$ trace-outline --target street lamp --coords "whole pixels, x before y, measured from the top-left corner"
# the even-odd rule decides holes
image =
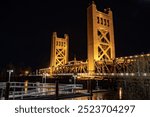
[[[10,83],[11,73],[14,71],[12,70],[7,70],[7,71],[9,74],[9,78],[6,84],[5,99],[6,100],[10,99],[9,98]]]
[[[11,74],[13,71],[14,70],[7,70],[7,71],[9,74],[9,78],[8,82],[10,82]]]
[[[77,75],[73,75],[74,81],[74,91],[75,93],[76,85],[76,81]]]
[[[43,73],[42,83],[43,83],[43,79],[45,79],[44,83],[46,83],[46,78],[47,74],[45,73]]]

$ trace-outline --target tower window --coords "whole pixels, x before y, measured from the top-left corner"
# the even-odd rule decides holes
[[[65,46],[65,41],[64,43],[64,48]]]
[[[106,19],[104,19],[104,25],[106,25]]]
[[[103,18],[101,18],[101,23],[103,26]]]
[[[100,21],[98,20],[100,20],[98,16],[97,18],[97,22],[99,25]]]
[[[109,20],[107,20],[107,24],[109,28],[110,23],[109,25]]]

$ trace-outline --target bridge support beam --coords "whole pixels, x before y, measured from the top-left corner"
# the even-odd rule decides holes
[[[90,93],[91,97],[92,95],[92,81],[93,80],[89,79],[87,81],[87,92]]]

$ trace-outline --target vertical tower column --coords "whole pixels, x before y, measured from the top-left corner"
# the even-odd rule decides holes
[[[87,52],[88,56],[88,72],[91,73],[95,72],[94,61],[96,52],[95,49],[96,49],[95,45],[96,41],[95,43],[96,39],[96,24],[95,26],[96,20],[96,6],[93,2],[92,5],[88,7],[87,12],[87,36],[88,40],[87,42],[88,54]]]
[[[59,38],[58,39],[57,34],[55,31],[52,36],[51,47],[51,54],[50,63],[50,67],[52,71],[50,72],[53,72],[56,67],[61,66],[67,63],[68,61],[68,59],[69,55],[68,57],[69,51],[69,36],[66,34],[64,34],[64,38]]]
[[[98,11],[94,2],[92,2],[92,4],[88,7],[87,12],[87,35],[88,41],[87,45],[88,49],[88,72],[91,73],[95,72],[95,62],[101,63],[105,61],[106,63],[108,62],[112,62],[115,57],[115,52],[114,35],[113,22],[113,18],[112,11],[109,9],[104,9],[104,12],[102,12]]]

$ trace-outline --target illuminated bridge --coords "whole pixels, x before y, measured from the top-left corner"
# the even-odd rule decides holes
[[[72,76],[76,75],[77,78],[98,78],[100,79],[105,77],[109,78],[116,77],[121,77],[132,78],[130,77],[137,78],[149,78],[150,76],[150,54],[141,54],[143,55],[138,55],[132,56],[115,58],[112,62],[107,63],[106,61],[95,61],[95,73],[88,73],[87,66],[88,63],[87,62],[77,61],[76,59],[72,61],[70,61],[64,65],[56,67],[54,70],[55,71],[51,74],[54,76],[68,76],[66,75]],[[51,69],[47,69],[48,71]],[[42,70],[41,71],[42,73]],[[44,70],[43,71],[44,73]]]
[[[68,61],[69,51],[69,37],[66,33],[63,38],[58,38],[56,32],[54,32],[52,37],[51,54],[50,67],[45,69],[41,69],[39,70],[40,74],[47,73],[51,76],[72,76],[81,79],[91,78],[94,79],[113,78],[119,77],[122,78],[133,78],[131,77],[138,78],[149,78],[150,74],[150,54],[145,54],[130,56],[123,57],[119,57],[117,58],[115,54],[115,46],[113,22],[113,15],[111,10],[110,9],[106,9],[105,8],[103,12],[98,11],[94,2],[88,7],[87,12],[87,49],[88,47],[87,53],[88,57],[86,62],[81,61],[77,61],[75,57],[73,61]]]
[[[104,88],[113,90],[117,87],[119,90],[119,94],[122,95],[122,89],[124,89],[124,93],[126,93],[126,96],[131,96],[127,99],[150,99],[150,54],[145,54],[129,56],[121,57],[116,57],[115,50],[114,28],[113,25],[113,15],[111,9],[106,9],[102,12],[98,11],[94,2],[88,7],[87,12],[87,57],[88,57],[86,61],[79,61],[75,58],[71,61],[68,60],[69,56],[69,35],[64,33],[64,38],[58,38],[56,32],[53,33],[51,43],[50,67],[41,69],[39,71],[35,76],[36,78],[39,74],[42,79],[42,83],[37,82],[35,83],[28,83],[28,81],[24,83],[20,82],[10,82],[0,84],[0,97],[2,100],[5,96],[5,99],[31,99],[29,98],[36,99],[59,99],[59,93],[63,97],[65,93],[65,99],[69,94],[69,97],[82,96],[86,96],[90,94],[92,96],[92,89],[100,90],[104,87],[100,86],[104,83],[103,80],[108,81],[107,87]],[[70,77],[72,81],[68,81],[67,84],[61,84],[60,80],[64,81],[65,77]],[[52,84],[46,82],[46,80],[48,77],[54,78],[55,82]],[[84,92],[85,88],[86,85],[87,93]],[[9,71],[9,77],[12,71]],[[83,82],[78,82],[83,80],[87,80]],[[99,85],[98,82],[103,82]],[[45,81],[43,84],[43,77]],[[53,80],[52,78],[47,80]],[[117,83],[117,86],[113,86]],[[95,88],[92,87],[94,84]],[[82,83],[78,85],[77,83]],[[144,98],[140,97],[145,96]]]

